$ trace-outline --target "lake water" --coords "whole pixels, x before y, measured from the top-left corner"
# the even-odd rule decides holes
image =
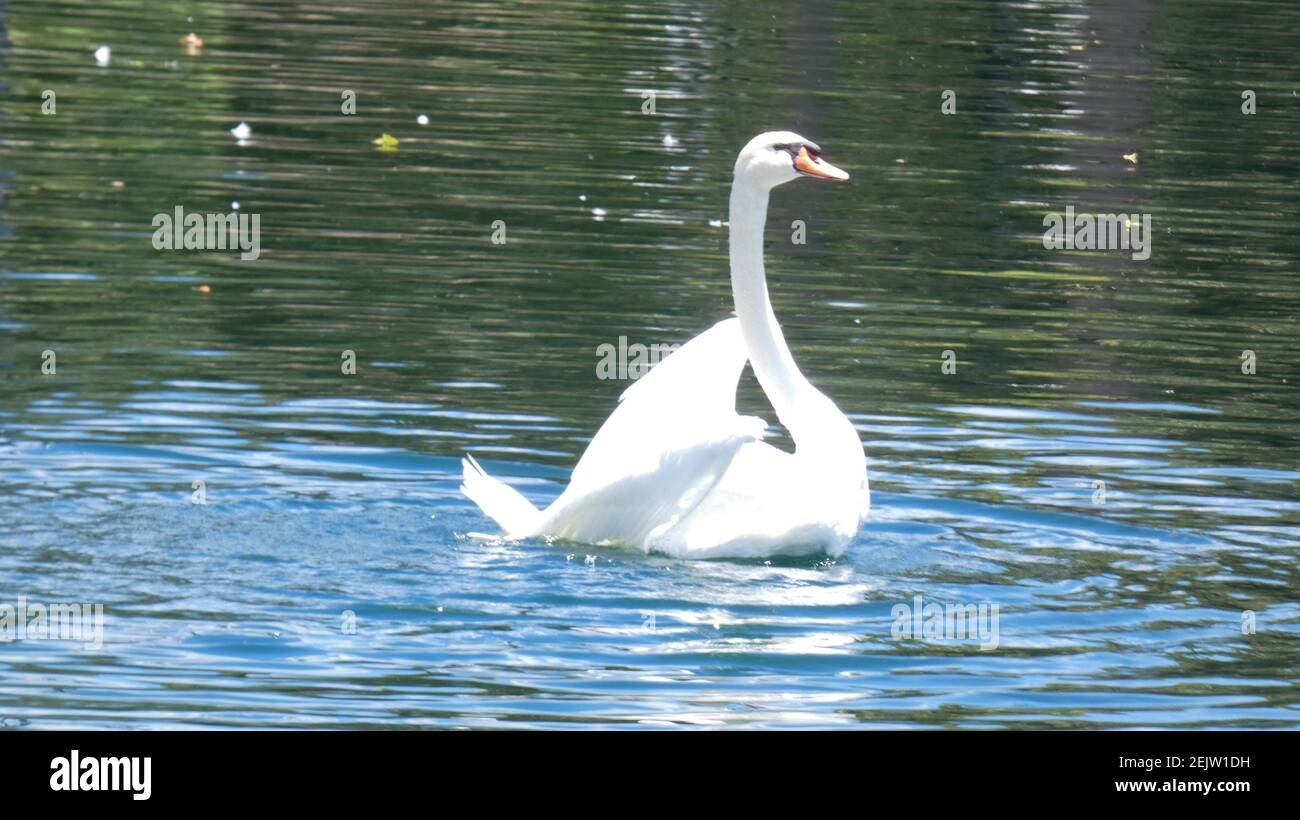
[[[1298,8],[1294,3],[1050,2],[579,2],[152,3],[56,1],[0,4],[0,604],[102,604],[102,643],[29,639],[0,643],[0,727],[1300,727],[1300,381]],[[494,529],[458,492],[460,455],[468,451],[541,504],[551,500],[626,383],[596,378],[600,344],[679,344],[729,313],[725,213],[734,153],[754,134],[775,127],[803,132],[855,178],[845,187],[799,181],[776,191],[768,225],[768,266],[775,306],[800,365],[856,422],[870,462],[872,521],[840,559],[692,562],[578,545],[482,542],[466,535]],[[1081,213],[1151,214],[1152,255],[1044,249],[1043,217],[1071,206]],[[260,215],[261,256],[152,248],[156,213],[230,211]],[[919,604],[985,607],[997,639],[911,636],[898,629]],[[775,418],[748,374],[741,408]],[[189,54],[178,38],[193,30],[205,43]]]

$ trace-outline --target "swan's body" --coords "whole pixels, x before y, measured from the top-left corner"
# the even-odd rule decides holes
[[[670,355],[624,392],[619,404],[588,445],[563,493],[546,510],[538,510],[514,489],[487,475],[472,458],[465,459],[462,491],[501,526],[507,539],[545,536],[593,544],[625,545],[682,557],[700,558],[842,553],[867,516],[869,501],[866,462],[856,430],[835,404],[808,382],[796,366],[769,302],[763,262],[763,233],[770,189],[803,175],[846,180],[847,174],[819,160],[816,145],[790,132],[769,132],[750,141],[737,160],[730,202],[730,266],[737,317],[721,321]],[[760,384],[795,443],[795,453],[786,453],[761,441],[767,422],[735,413],[735,390],[746,361],[750,362]]]

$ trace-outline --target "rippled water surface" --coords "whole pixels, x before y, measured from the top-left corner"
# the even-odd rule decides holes
[[[34,639],[0,643],[0,725],[13,727],[823,726],[1299,727],[1300,381],[1298,8],[1291,2],[728,2],[99,2],[0,2],[0,601],[102,603],[103,647]],[[682,342],[730,312],[725,216],[731,161],[749,136],[774,127],[803,132],[855,177],[851,186],[792,183],[774,194],[766,251],[775,305],[799,363],[856,423],[869,458],[875,500],[870,524],[840,559],[692,562],[575,545],[474,540],[492,526],[458,492],[458,458],[467,450],[541,504],[552,498],[626,383],[595,378],[600,344]],[[152,249],[152,218],[163,211],[229,212],[233,204],[261,218],[262,256]],[[1081,212],[1152,214],[1152,256],[1043,249],[1043,216],[1071,205]],[[895,606],[927,603],[998,606],[996,647],[897,635]],[[750,375],[740,405],[775,420]],[[192,30],[205,42],[190,54],[177,40]],[[1242,90],[1255,92],[1258,113],[1242,114]],[[955,91],[956,114],[940,113],[943,90]],[[56,92],[56,114],[41,114],[43,91]],[[340,113],[345,90],[356,91],[356,114]],[[790,242],[793,221],[804,221],[807,244]],[[241,144],[228,131],[243,120],[253,133]],[[371,144],[385,132],[401,141],[394,151]]]

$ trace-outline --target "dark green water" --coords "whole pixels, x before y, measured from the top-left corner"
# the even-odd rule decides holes
[[[0,644],[0,726],[764,725],[769,726],[1298,726],[1300,487],[1300,238],[1300,8],[1291,2],[471,3],[144,3],[0,2],[0,598],[103,603],[104,647],[32,639]],[[845,187],[798,181],[776,191],[768,226],[768,267],[776,310],[801,366],[857,423],[870,461],[874,520],[837,562],[682,562],[609,550],[476,543],[464,535],[491,527],[457,492],[459,456],[468,449],[539,502],[550,500],[625,384],[595,378],[600,344],[683,342],[730,312],[725,213],[734,153],[755,133],[780,127],[812,137],[854,180]],[[1065,210],[1152,215],[1152,256],[1044,249],[1043,216]],[[262,256],[152,248],[155,213],[231,211],[260,215]],[[1000,605],[1000,646],[898,639],[890,611],[918,596],[938,602]],[[749,376],[741,405],[774,418]],[[192,55],[177,40],[191,30],[206,42]],[[205,481],[208,505],[190,504],[194,480]],[[805,222],[807,244],[790,242],[792,221]],[[341,113],[343,91],[356,91],[356,114]],[[44,90],[56,92],[56,114],[41,114]],[[401,140],[395,151],[372,145],[383,132]],[[941,113],[943,91],[955,91],[956,114]],[[55,351],[58,371],[42,374],[43,351]],[[228,131],[243,120],[253,133],[241,144]]]

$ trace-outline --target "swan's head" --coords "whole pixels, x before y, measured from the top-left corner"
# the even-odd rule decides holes
[[[753,138],[739,154],[735,167],[736,179],[751,179],[769,189],[803,176],[840,181],[849,179],[848,173],[821,159],[820,147],[815,143],[795,133],[787,131],[774,131],[761,134]]]

